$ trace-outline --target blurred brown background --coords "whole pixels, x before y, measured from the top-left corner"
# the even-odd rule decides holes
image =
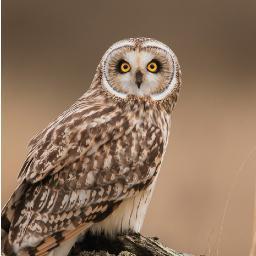
[[[170,142],[161,173],[144,225],[143,234],[157,236],[170,247],[195,254],[216,255],[215,246],[228,192],[242,163],[244,164],[231,198],[223,229],[223,236],[219,256],[231,255],[235,256],[248,255],[251,243],[253,216],[253,197],[256,163],[256,150],[248,157],[256,144],[256,1],[215,1],[206,0],[196,1],[104,1],[4,0],[2,4],[2,31],[3,35],[2,50],[2,76],[3,128],[2,200],[4,204],[16,185],[16,176],[25,158],[27,144],[30,138],[70,105],[89,87],[97,65],[105,50],[115,41],[129,37],[145,36],[155,38],[168,44],[176,53],[182,66],[183,76],[183,88],[174,114]]]

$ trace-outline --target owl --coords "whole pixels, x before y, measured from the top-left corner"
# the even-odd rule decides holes
[[[171,121],[171,114],[177,99],[181,83],[181,72],[177,58],[172,50],[161,42],[148,38],[134,38],[116,42],[107,50],[101,60],[89,90],[67,110],[30,141],[27,157],[19,175],[19,185],[5,206],[2,211],[2,235],[3,250],[6,255],[66,256],[77,240],[87,232],[104,235],[111,238],[121,233],[140,231],[156,182],[167,145]]]

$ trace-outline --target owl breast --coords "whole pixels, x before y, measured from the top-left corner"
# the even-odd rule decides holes
[[[105,233],[105,235],[112,237],[119,233],[130,231],[139,232],[142,226],[148,206],[149,205],[159,172],[165,149],[167,145],[168,139],[169,116],[159,112],[151,108],[148,112],[143,108],[138,108],[136,113],[137,119],[133,131],[125,136],[123,143],[117,147],[118,156],[124,164],[124,166],[131,165],[133,169],[132,178],[133,178],[133,182],[137,180],[141,182],[143,177],[151,177],[149,184],[147,187],[140,190],[132,196],[122,201],[115,211],[102,221],[93,225],[90,229],[92,233]],[[126,181],[128,184],[131,177],[127,176]]]

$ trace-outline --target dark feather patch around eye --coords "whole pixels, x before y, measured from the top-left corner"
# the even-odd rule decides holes
[[[125,63],[127,62],[123,59],[120,59],[117,63],[115,68],[116,70],[116,72],[120,73],[124,73],[121,71],[121,66],[124,62]]]
[[[152,62],[157,64],[157,69],[155,73],[157,73],[161,71],[163,67],[162,63],[158,60],[157,59],[153,59],[149,62],[151,63]]]
[[[115,68],[117,72],[120,72],[120,68],[122,63],[123,63],[124,60],[122,59],[120,59],[116,64]]]

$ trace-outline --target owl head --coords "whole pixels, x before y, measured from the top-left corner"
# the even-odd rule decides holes
[[[172,94],[172,93],[180,84],[180,68],[177,58],[172,50],[166,45],[156,40],[148,38],[133,38],[120,41],[112,45],[105,53],[101,61],[102,86],[109,92],[116,97],[123,98],[123,99],[130,95],[141,97],[149,97],[157,101],[163,100]]]

